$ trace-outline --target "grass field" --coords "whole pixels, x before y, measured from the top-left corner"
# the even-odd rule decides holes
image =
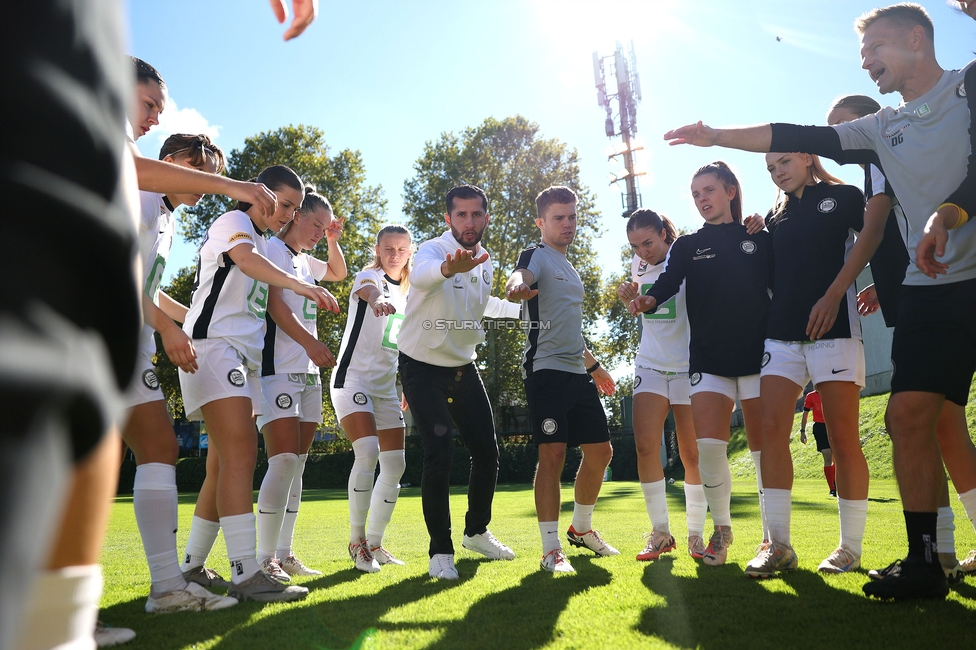
[[[921,646],[976,648],[976,579],[953,589],[945,603],[881,603],[864,598],[860,588],[868,579],[865,572],[839,576],[820,576],[815,567],[835,546],[839,534],[835,500],[828,496],[824,479],[798,479],[794,492],[793,539],[801,569],[781,579],[754,582],[742,574],[761,536],[754,477],[736,478],[732,518],[736,537],[725,567],[705,567],[684,553],[683,493],[680,482],[668,488],[672,527],[679,544],[677,552],[653,564],[634,561],[648,524],[638,483],[608,482],[598,504],[593,523],[623,555],[599,559],[575,549],[568,550],[577,575],[555,577],[539,570],[540,545],[530,486],[500,486],[495,500],[493,532],[518,553],[515,562],[490,562],[459,547],[465,491],[455,488],[452,499],[460,581],[434,581],[427,576],[427,543],[418,488],[404,488],[385,544],[408,565],[385,568],[376,575],[355,571],[346,552],[348,525],[345,490],[306,491],[298,524],[296,552],[309,565],[324,571],[324,577],[297,580],[311,589],[309,597],[300,603],[265,605],[245,603],[225,611],[151,616],[142,612],[150,581],[129,497],[120,497],[115,504],[104,553],[106,586],[101,618],[112,625],[130,627],[139,633],[131,648],[481,648],[506,649],[555,648],[807,648],[840,647],[915,648]],[[893,480],[872,481],[864,560],[867,567],[881,567],[905,553],[904,527],[896,486]],[[976,547],[976,536],[953,492],[959,554]],[[185,544],[195,495],[181,497],[179,545]],[[226,575],[226,557],[221,537],[209,563]],[[568,528],[573,492],[565,489],[562,523]]]

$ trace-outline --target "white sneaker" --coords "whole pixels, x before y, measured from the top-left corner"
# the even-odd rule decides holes
[[[135,638],[136,634],[133,630],[126,628],[118,628],[107,625],[98,620],[94,632],[94,639],[98,647],[108,647],[127,643]]]
[[[592,529],[582,533],[576,531],[571,524],[567,532],[567,540],[571,545],[591,550],[598,556],[611,556],[620,555],[619,551],[604,541],[598,531]]]
[[[366,540],[359,540],[358,542],[349,544],[348,550],[351,558],[354,562],[356,568],[361,571],[369,573],[376,572],[380,570],[379,564],[370,551]]]
[[[269,557],[262,561],[260,565],[260,568],[262,572],[280,582],[290,582],[290,575],[283,570],[277,559],[273,557]]]
[[[404,566],[405,562],[395,557],[381,545],[370,549],[372,555],[380,566],[390,564]]]
[[[570,563],[561,548],[557,548],[543,555],[540,565],[542,569],[554,573],[567,573],[565,574],[575,573],[575,570]]]
[[[860,564],[860,556],[844,546],[840,546],[829,556],[820,563],[817,570],[822,573],[843,573],[853,571],[859,568]]]
[[[291,576],[321,576],[322,572],[305,566],[296,556],[290,555],[280,562],[280,566],[284,572]]]
[[[266,575],[263,571],[259,570],[246,580],[240,583],[232,584],[227,591],[229,595],[241,601],[251,600],[257,602],[289,602],[304,599],[308,594],[308,589],[300,586],[288,586]]]
[[[967,574],[976,573],[976,550],[970,550],[966,557],[960,562],[960,568],[962,572]]]
[[[436,554],[430,558],[429,565],[429,576],[439,579],[454,580],[460,579],[454,563],[454,558],[453,554]]]
[[[516,557],[512,549],[498,541],[490,531],[486,530],[484,533],[473,536],[464,535],[462,541],[462,546],[467,549],[481,554],[490,559],[496,560],[500,559],[507,560],[512,560]]]
[[[239,603],[237,599],[211,593],[199,584],[190,582],[184,588],[158,594],[151,591],[145,606],[145,612],[150,613],[168,613],[180,611],[211,611],[229,608]]]

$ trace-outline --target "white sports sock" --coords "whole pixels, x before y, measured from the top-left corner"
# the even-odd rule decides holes
[[[370,514],[368,525],[367,538],[370,548],[376,548],[381,546],[385,530],[391,519],[400,490],[399,481],[405,470],[405,451],[401,450],[379,451],[379,462],[380,470],[372,494],[369,509]]]
[[[23,620],[20,639],[15,647],[21,650],[43,650],[54,648],[72,650],[95,649],[94,634],[103,582],[100,565],[83,565],[63,568],[40,573],[32,588]]]
[[[220,518],[220,525],[223,530],[227,553],[231,568],[231,578],[234,583],[238,584],[248,579],[260,569],[256,560],[256,523],[254,513],[250,512],[237,515],[226,516]]]
[[[295,473],[292,483],[276,548],[276,557],[283,559],[293,555],[292,548],[295,527],[302,497],[303,483],[303,474],[308,454],[300,454],[295,469]]]
[[[642,483],[640,484],[644,497],[645,505],[654,531],[670,534],[666,493],[666,485],[664,479],[650,483]]]
[[[707,503],[704,491],[701,484],[690,484],[685,481],[684,489],[686,504],[686,516],[689,536],[695,536],[704,537],[703,533],[707,510]]]
[[[868,503],[867,499],[859,500],[850,500],[838,498],[838,506],[840,517],[840,545],[848,548],[859,556],[862,552],[862,544],[866,522]]]
[[[967,516],[970,520],[976,531],[976,489],[973,489],[958,495],[959,499],[962,503]]]
[[[761,450],[759,451],[749,451],[756,470],[757,482],[760,510],[764,540],[770,539],[770,534],[765,507],[764,491],[761,468]]]
[[[768,540],[780,544],[791,544],[790,532],[791,512],[791,490],[769,488],[765,489],[765,498],[766,516],[768,524]]]
[[[183,561],[180,567],[183,572],[204,565],[220,530],[220,523],[193,516]]]
[[[955,555],[954,524],[954,514],[951,507],[947,506],[943,506],[938,509],[936,538],[937,542],[937,552]]]
[[[572,526],[577,533],[584,533],[589,532],[592,528],[592,515],[596,504],[586,505],[574,502],[574,509],[572,522]]]
[[[553,550],[562,548],[559,538],[559,521],[553,521],[551,522],[539,522],[539,527],[542,539],[543,556]]]
[[[186,584],[180,569],[177,552],[176,535],[178,524],[175,466],[162,463],[148,463],[137,466],[133,486],[133,505],[137,523],[149,566],[153,590],[158,594],[184,588]]]
[[[257,524],[257,559],[259,563],[274,556],[280,533],[298,458],[295,453],[281,453],[268,458],[268,469],[262,482],[257,501],[258,505]]]
[[[708,507],[711,511],[714,525],[731,526],[730,506],[731,492],[731,475],[727,455],[727,442],[721,440],[709,438],[698,439],[699,457],[699,472],[701,476],[703,488]]]
[[[366,519],[370,504],[371,494],[373,488],[375,468],[378,460],[379,450],[378,436],[367,436],[352,442],[355,458],[350,474],[348,484],[348,493],[350,517],[350,542],[355,543],[366,537]]]

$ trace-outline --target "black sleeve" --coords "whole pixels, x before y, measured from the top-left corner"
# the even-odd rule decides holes
[[[677,293],[682,282],[686,278],[689,251],[687,244],[690,236],[681,236],[673,243],[667,257],[665,269],[652,286],[645,294],[655,298],[657,305],[661,305]]]
[[[839,187],[845,199],[845,209],[849,210],[850,218],[850,228],[857,232],[861,232],[864,226],[864,204],[865,206],[864,194],[857,187],[850,185],[844,185]]]
[[[771,124],[772,135],[770,151],[789,152],[800,152],[814,154],[829,158],[841,164],[854,163],[869,163],[880,164],[876,153],[872,150],[843,150],[838,133],[832,127],[816,126],[802,126],[780,123]]]
[[[969,135],[971,150],[968,160],[966,176],[960,186],[943,202],[957,205],[972,217],[976,212],[976,127],[976,87],[976,64],[971,64],[966,72],[964,81],[968,106],[970,113],[970,122]]]
[[[767,230],[771,233],[775,230],[778,225],[778,220],[774,220],[774,210],[770,209],[764,219],[764,222]]]

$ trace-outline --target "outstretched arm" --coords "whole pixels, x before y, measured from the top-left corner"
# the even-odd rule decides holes
[[[699,122],[672,130],[664,134],[664,139],[668,141],[670,145],[687,144],[703,147],[718,146],[756,152],[769,152],[773,133],[769,124],[746,127],[739,127],[716,129],[712,128]]]
[[[538,289],[532,290],[531,286],[534,280],[534,275],[528,269],[523,268],[514,270],[505,286],[506,296],[508,300],[529,300],[538,294]]]
[[[292,0],[292,4],[294,17],[291,25],[284,35],[284,40],[290,40],[298,36],[315,20],[318,10],[318,0]],[[288,12],[285,0],[270,0],[272,9],[278,22],[283,23],[287,20]]]

